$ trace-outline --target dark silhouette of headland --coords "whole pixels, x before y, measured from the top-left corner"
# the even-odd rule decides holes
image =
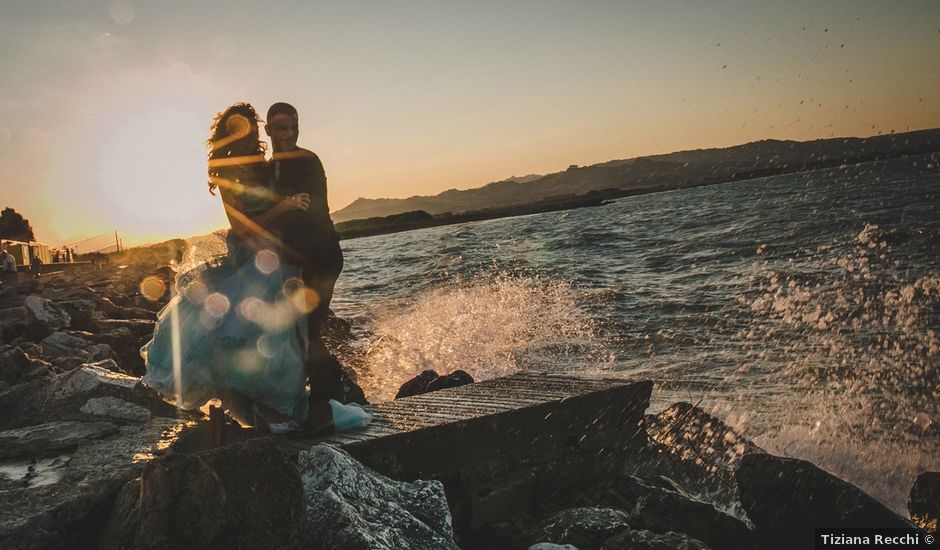
[[[467,190],[452,189],[433,196],[416,196],[404,199],[359,199],[331,215],[342,238],[352,238],[442,225],[599,205],[606,201],[628,196],[842,166],[916,155],[940,151],[940,128],[918,131],[861,138],[836,138],[799,142],[768,139],[731,147],[693,150],[622,160],[614,160],[589,166],[572,165],[564,171],[541,176],[515,177]]]

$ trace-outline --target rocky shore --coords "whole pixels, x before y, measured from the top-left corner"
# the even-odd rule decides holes
[[[460,484],[482,489],[456,495],[447,479],[391,479],[333,445],[315,445],[297,455],[256,431],[229,426],[229,446],[208,450],[207,420],[199,412],[181,412],[139,382],[144,366],[138,351],[152,333],[156,314],[168,299],[173,273],[168,267],[134,265],[32,278],[0,289],[0,540],[3,548],[348,548],[352,549],[523,548],[537,549],[724,548],[812,548],[813,527],[913,527],[911,521],[894,513],[861,490],[805,461],[772,455],[691,403],[678,403],[656,415],[642,416],[650,397],[638,398],[629,447],[592,453],[576,440],[557,443],[572,450],[564,461],[497,460],[501,468],[476,481],[466,472]],[[940,473],[921,474],[911,491],[910,516],[920,529],[937,531]],[[402,397],[467,382],[460,373],[437,378],[427,374],[403,387]],[[624,426],[608,420],[603,429],[624,430]],[[435,458],[434,447],[421,450]]]

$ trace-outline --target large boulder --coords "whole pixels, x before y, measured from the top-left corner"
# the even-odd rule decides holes
[[[137,549],[180,548],[200,549],[221,548],[256,549],[297,547],[303,525],[304,511],[303,493],[297,468],[271,439],[256,439],[195,455],[175,454],[152,462],[145,468],[139,481],[124,489],[104,530],[102,548],[125,548],[127,543]]]
[[[792,547],[812,547],[814,543],[814,529],[819,527],[834,528],[853,528],[870,527],[912,529],[913,525],[855,486],[828,473],[807,461],[760,453],[744,455],[735,471],[741,503],[756,528],[757,533],[766,546],[775,548]]]
[[[457,549],[451,524],[451,518],[442,484],[437,481],[400,482],[388,478],[368,469],[344,452],[326,445],[316,445],[307,452],[301,452],[298,460],[306,502],[306,515],[304,541],[304,548],[327,549],[338,548],[357,550],[394,548],[402,550],[417,549]]]
[[[940,521],[940,472],[929,471],[921,473],[916,480],[909,494],[908,507],[913,522],[923,529],[936,535]]]

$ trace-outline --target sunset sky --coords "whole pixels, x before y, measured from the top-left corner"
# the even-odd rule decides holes
[[[129,244],[208,233],[227,224],[219,198],[207,193],[204,143],[212,115],[236,100],[250,101],[263,113],[273,101],[289,101],[300,109],[300,144],[317,152],[327,168],[331,208],[338,209],[358,198],[403,197],[478,186],[515,175],[555,172],[565,167],[692,148],[725,146],[766,138],[802,140],[833,136],[862,136],[940,126],[940,4],[936,1],[569,1],[258,1],[2,0],[0,12],[0,207],[12,207],[29,219],[40,240],[54,245],[117,230]]]

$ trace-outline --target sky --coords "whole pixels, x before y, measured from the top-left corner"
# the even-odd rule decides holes
[[[691,1],[408,1],[270,1],[1,0],[0,21],[0,207],[12,207],[31,221],[38,239],[53,246],[118,231],[127,245],[204,234],[227,225],[221,202],[207,192],[204,144],[213,115],[235,101],[249,101],[262,113],[275,101],[289,101],[300,110],[300,144],[319,153],[328,174],[330,208],[338,210],[358,198],[399,198],[476,187],[513,176],[556,172],[567,167],[687,149],[727,146],[767,138],[804,140],[836,136],[859,136],[940,127],[940,4],[935,0]]]

